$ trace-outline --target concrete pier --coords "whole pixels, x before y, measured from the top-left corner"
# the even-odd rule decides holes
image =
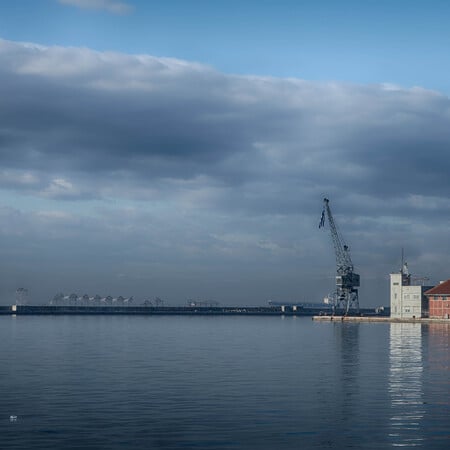
[[[314,307],[285,305],[281,306],[234,306],[212,307],[204,306],[200,307],[182,306],[145,306],[141,305],[137,306],[130,305],[126,306],[95,306],[73,305],[13,305],[0,307],[0,315],[14,315],[19,316],[28,315],[232,315],[275,316],[313,316],[322,317],[318,314],[324,314],[323,309]],[[363,312],[367,316],[376,314],[374,310],[368,309]],[[325,320],[330,320],[330,316],[322,316],[329,318]]]
[[[313,321],[334,322],[378,322],[401,323],[450,323],[450,319],[419,318],[392,318],[388,316],[313,316]]]
[[[159,306],[93,306],[71,305],[13,305],[1,307],[0,314],[5,315],[27,316],[34,315],[230,315],[275,316],[310,316],[317,315],[320,311],[316,309],[300,308],[293,309],[292,307],[237,306],[211,307]]]

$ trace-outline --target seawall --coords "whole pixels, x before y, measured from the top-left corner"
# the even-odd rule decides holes
[[[378,322],[401,323],[446,323],[450,324],[450,319],[438,318],[392,318],[388,316],[326,316],[321,315],[317,316],[313,316],[313,320],[317,321],[330,322]]]
[[[314,316],[326,313],[328,312],[319,308],[315,308],[287,306],[235,306],[213,307],[163,306],[94,306],[34,305],[14,305],[0,307],[0,314],[5,315],[244,315],[267,316]],[[365,314],[374,315],[376,312],[372,309],[367,309]]]

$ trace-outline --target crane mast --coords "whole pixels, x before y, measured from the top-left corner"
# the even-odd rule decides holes
[[[335,312],[337,308],[342,308],[348,315],[349,309],[353,309],[359,312],[359,307],[358,288],[360,285],[360,278],[358,274],[354,273],[354,267],[350,255],[349,248],[345,243],[338,230],[333,217],[329,204],[329,199],[324,198],[324,206],[319,226],[319,228],[325,227],[325,219],[327,219],[330,228],[336,259],[336,291],[332,294],[333,309]]]

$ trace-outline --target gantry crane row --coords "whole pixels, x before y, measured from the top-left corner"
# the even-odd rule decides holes
[[[337,229],[329,204],[329,199],[324,198],[324,206],[319,226],[321,229],[325,224],[325,217],[328,219],[336,257],[336,291],[333,295],[333,309],[342,306],[347,314],[351,307],[359,311],[358,287],[360,286],[360,278],[358,274],[354,273],[354,267],[350,255],[349,248],[344,242]]]

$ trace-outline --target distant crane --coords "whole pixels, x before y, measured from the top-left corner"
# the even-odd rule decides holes
[[[342,308],[348,315],[349,309],[353,309],[359,312],[359,307],[358,288],[360,285],[360,276],[354,272],[354,267],[350,255],[349,248],[344,242],[336,226],[329,204],[329,199],[323,198],[324,205],[320,222],[319,228],[325,227],[325,219],[327,218],[329,224],[335,252],[336,260],[336,291],[332,294],[331,299],[334,313],[337,308]]]
[[[16,291],[16,305],[23,305],[27,303],[28,295],[28,289],[24,288],[18,288]]]

